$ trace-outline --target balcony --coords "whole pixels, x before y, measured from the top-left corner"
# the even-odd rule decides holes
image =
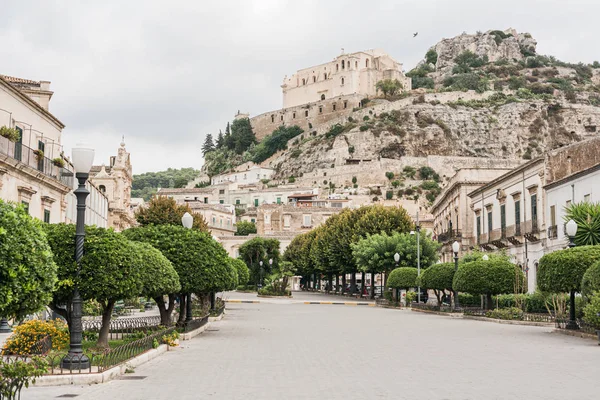
[[[32,149],[25,145],[20,143],[11,142],[7,138],[0,136],[0,154],[5,155],[45,175],[54,179],[64,185],[73,188],[74,182],[74,173],[68,169],[54,165],[51,159],[44,156],[42,157],[38,157],[35,152],[36,150]]]
[[[462,234],[461,231],[457,230],[449,230],[447,231],[442,233],[437,236],[437,241],[440,243],[444,243],[452,241],[456,239],[458,239],[462,238]]]
[[[558,229],[557,225],[553,225],[549,227],[547,231],[547,237],[550,239],[557,239],[558,233]]]

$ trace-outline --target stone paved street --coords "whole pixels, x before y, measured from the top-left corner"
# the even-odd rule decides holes
[[[22,400],[49,399],[68,394],[79,394],[76,399],[228,399],[474,399],[592,399],[598,396],[600,365],[600,347],[593,341],[550,333],[550,328],[497,324],[381,308],[322,305],[261,303],[257,304],[229,304],[226,318],[211,325],[208,331],[189,342],[183,342],[183,348],[170,352],[136,369],[134,376],[146,376],[141,380],[119,380],[87,387],[49,387],[24,389]]]

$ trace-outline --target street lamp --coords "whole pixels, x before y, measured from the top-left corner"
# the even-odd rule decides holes
[[[188,293],[186,297],[186,316],[185,323],[187,324],[193,321],[192,314],[192,294]],[[193,218],[190,213],[186,212],[181,218],[182,224],[186,229],[191,229],[193,225]]]
[[[569,320],[566,325],[566,329],[576,330],[580,329],[576,321],[575,310],[575,289],[571,289],[570,292]],[[574,241],[578,228],[577,223],[571,218],[566,225],[566,232],[569,239],[569,248],[572,248],[576,246]]]
[[[395,267],[398,268],[398,264],[400,259],[400,257],[399,253],[395,253],[394,255]],[[400,289],[396,288],[396,299],[399,303],[400,300],[399,297],[399,290]]]
[[[82,344],[82,300],[79,292],[78,283],[81,267],[81,261],[84,251],[85,224],[86,199],[90,192],[85,187],[93,162],[95,150],[85,145],[78,144],[72,150],[72,160],[78,182],[78,187],[74,192],[77,199],[76,233],[75,236],[75,254],[76,268],[75,285],[73,291],[70,334],[70,346],[69,351],[61,361],[61,368],[72,370],[75,369],[82,370],[90,368],[90,359],[83,353]]]
[[[262,288],[263,274],[263,263],[262,259],[259,263],[260,268],[259,271],[259,288]]]
[[[460,249],[460,243],[456,240],[452,245],[452,249],[454,254],[455,268],[455,274],[457,273],[458,267],[458,253]],[[459,299],[457,290],[453,290],[454,302],[454,307],[456,308],[460,308]]]
[[[410,234],[412,235],[416,235],[417,255],[417,266],[418,278],[420,275],[420,225],[418,225],[418,212],[417,214],[417,220],[416,231],[411,231]],[[418,287],[417,299],[418,303],[420,303],[421,297],[421,290],[419,285]]]

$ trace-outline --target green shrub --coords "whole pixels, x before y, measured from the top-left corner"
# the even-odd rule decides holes
[[[391,200],[393,197],[393,191],[389,190],[387,191],[386,192],[386,198],[387,200]]]
[[[405,300],[407,305],[409,305],[417,300],[417,293],[415,292],[407,291],[405,295]]]
[[[558,250],[543,256],[539,262],[537,279],[540,290],[553,293],[570,292],[571,290],[580,291],[583,276],[589,267],[596,262],[600,260],[600,246],[581,246],[562,250]]]
[[[425,181],[419,186],[424,190],[431,190],[440,189],[439,185],[437,182],[433,181]]]
[[[438,55],[434,48],[432,48],[428,50],[425,56],[425,59],[428,64],[433,64],[435,65],[437,63]]]
[[[473,295],[466,293],[459,293],[458,296],[460,304],[463,307],[480,307],[481,305],[481,296],[479,295]]]
[[[581,286],[581,293],[587,296],[591,296],[595,292],[600,292],[600,260],[591,266],[587,270],[583,276]]]
[[[419,278],[418,283],[422,288],[434,290],[438,301],[438,305],[441,305],[441,296],[446,290],[451,291],[454,274],[454,263],[438,263],[424,269]]]
[[[359,129],[359,131],[363,132],[368,130],[369,128],[369,126],[367,125],[361,125]]]
[[[295,149],[290,153],[290,157],[293,158],[297,158],[302,154],[302,150],[298,149]]]
[[[295,182],[295,178],[294,176],[290,176],[288,179],[288,183],[293,183]]]
[[[387,287],[398,289],[406,289],[416,287],[417,269],[410,267],[401,267],[393,270],[389,275],[386,284]]]
[[[1,128],[0,126],[0,136],[7,138],[10,142],[15,142],[19,139],[21,135],[19,131],[15,128],[10,128],[6,126],[2,126]]]
[[[344,126],[338,123],[338,124],[333,125],[325,134],[325,137],[328,138],[335,137],[344,132]]]
[[[523,320],[523,312],[521,309],[514,307],[509,308],[495,309],[487,312],[485,317],[491,318],[507,320]]]
[[[388,180],[392,180],[395,176],[396,175],[392,172],[386,172],[385,175],[386,176]]]
[[[281,126],[267,136],[257,145],[252,150],[253,155],[252,160],[256,163],[260,163],[270,157],[278,151],[285,149],[288,141],[304,132],[300,127],[296,126],[287,127],[285,126]]]
[[[412,89],[424,88],[429,89],[433,89],[435,88],[435,84],[434,80],[430,77],[420,77],[416,76],[411,78],[411,85]]]
[[[274,286],[268,285],[270,286],[265,286],[265,287],[258,290],[258,294],[260,295],[271,296],[291,296],[291,292],[289,290],[281,291],[277,291],[272,287]]]
[[[40,320],[31,320],[23,323],[15,328],[13,334],[6,340],[1,354],[26,355],[35,354],[36,349],[34,347],[35,344],[46,336],[50,336],[52,341],[52,350],[62,350],[67,348],[69,344],[69,332],[66,324],[59,320],[44,321]]]
[[[600,292],[596,292],[594,296],[592,297],[590,302],[587,304],[583,310],[583,320],[597,329],[600,330],[600,315],[599,317],[600,309]]]

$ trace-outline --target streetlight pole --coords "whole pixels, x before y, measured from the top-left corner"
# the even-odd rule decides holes
[[[570,289],[569,320],[566,325],[566,329],[575,330],[579,329],[576,319],[575,300],[575,289]],[[569,239],[569,248],[573,248],[577,246],[574,242],[578,227],[576,222],[572,219],[567,222],[566,227],[566,232]]]
[[[419,218],[419,214],[417,210],[416,221],[416,232],[417,254],[417,266],[418,278],[420,275],[420,231]],[[418,302],[420,305],[421,295],[421,289],[419,285],[418,287]]]
[[[395,268],[398,268],[398,265],[400,258],[399,252],[398,254],[397,252],[394,254]],[[399,289],[397,288],[395,289],[396,293],[396,299],[399,303],[400,300],[399,297]]]
[[[185,323],[188,324],[193,321],[192,310],[192,294],[188,293],[186,297],[186,316]],[[187,229],[191,229],[193,225],[193,219],[192,215],[187,212],[182,216],[182,225]]]
[[[455,274],[457,273],[458,267],[458,253],[460,249],[460,243],[457,242],[459,241],[455,241],[452,245],[452,249],[454,254],[455,268]],[[460,307],[458,293],[456,290],[453,290],[454,303],[454,307],[455,309],[459,309]]]
[[[263,263],[262,259],[259,263],[260,268],[259,271],[259,289],[262,288],[263,280]]]
[[[90,193],[85,186],[93,163],[94,155],[94,150],[88,147],[81,145],[77,145],[72,151],[72,160],[76,173],[76,177],[78,181],[78,187],[74,192],[77,199],[76,233],[75,236],[75,250],[76,272],[72,301],[70,336],[70,346],[68,354],[61,361],[61,368],[72,370],[74,369],[81,370],[90,368],[90,359],[83,353],[82,344],[82,301],[78,286],[81,267],[81,261],[84,251],[85,223],[86,199]]]

